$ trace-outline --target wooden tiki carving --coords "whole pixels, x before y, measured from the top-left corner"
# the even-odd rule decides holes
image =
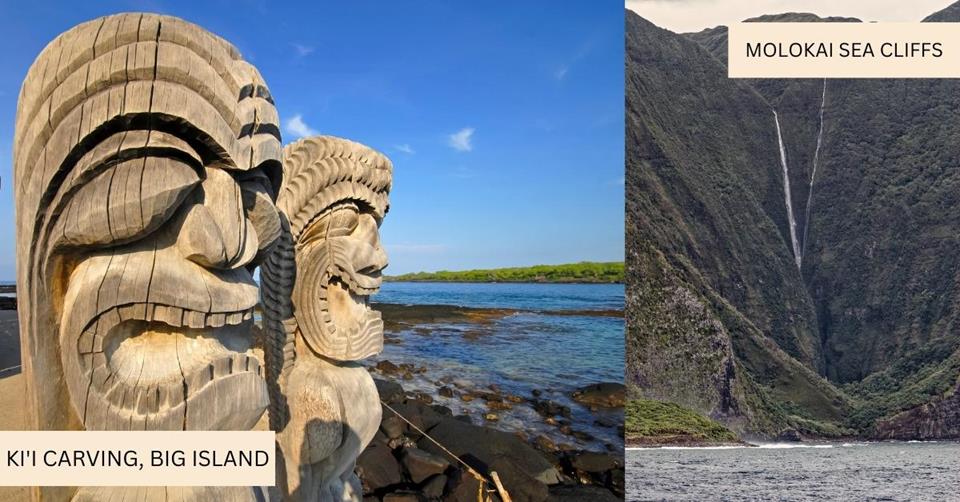
[[[268,378],[271,388],[271,427],[276,431],[284,465],[277,477],[288,499],[310,501],[359,501],[362,496],[359,481],[353,471],[357,456],[373,437],[380,423],[381,411],[377,390],[368,372],[357,361],[382,351],[383,327],[379,312],[371,310],[367,300],[381,285],[381,272],[388,263],[377,231],[388,209],[388,194],[391,186],[392,166],[386,157],[362,145],[347,140],[330,137],[311,137],[288,145],[284,150],[284,182],[276,201],[282,215],[282,233],[275,250],[262,265],[261,275],[265,322],[269,340],[266,352]]]
[[[14,164],[17,228],[19,313],[29,426],[38,429],[137,430],[243,430],[252,428],[270,403],[260,361],[250,352],[252,316],[259,294],[251,272],[280,234],[280,220],[272,199],[280,183],[282,151],[276,109],[261,76],[230,44],[197,26],[173,17],[149,14],[123,14],[96,19],[70,29],[46,46],[29,70],[21,90],[16,121]],[[250,490],[178,490],[185,498],[245,499]],[[43,497],[100,499],[124,491],[51,489]],[[146,496],[148,489],[129,489],[128,497]]]

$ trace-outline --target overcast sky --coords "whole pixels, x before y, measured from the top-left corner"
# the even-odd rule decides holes
[[[952,0],[735,0],[626,0],[626,7],[659,26],[675,32],[691,32],[721,25],[727,25],[760,15],[788,12],[811,12],[824,17],[829,16],[855,17],[865,21],[893,21],[900,22],[919,21],[932,13],[940,10],[951,4]]]

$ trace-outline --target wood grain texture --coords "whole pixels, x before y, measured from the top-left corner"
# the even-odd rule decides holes
[[[356,361],[382,351],[383,326],[379,313],[368,308],[368,297],[380,287],[380,272],[388,262],[379,240],[379,226],[388,210],[392,168],[386,157],[360,144],[334,137],[317,137],[300,140],[284,148],[283,181],[276,203],[282,214],[279,240],[261,268],[262,297],[268,340],[266,349],[267,377],[271,394],[270,425],[277,433],[283,460],[278,477],[284,497],[295,500],[361,500],[359,481],[353,471],[356,458],[376,432],[380,417],[379,399],[371,377]]]
[[[261,75],[229,43],[193,24],[168,16],[133,13],[98,18],[72,28],[49,43],[30,68],[20,91],[14,145],[14,180],[17,213],[18,293],[28,429],[164,430],[242,430],[252,428],[269,404],[263,365],[250,348],[252,316],[259,295],[249,270],[270,252],[280,232],[280,220],[272,199],[279,188],[282,153],[276,109]],[[143,500],[256,500],[251,489],[84,489],[56,487],[33,490],[34,498],[48,500]]]

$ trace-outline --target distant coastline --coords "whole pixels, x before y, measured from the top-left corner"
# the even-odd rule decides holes
[[[572,283],[597,284],[624,283],[624,262],[580,262],[578,263],[554,265],[539,265],[527,267],[519,267],[457,271],[420,272],[384,277],[387,282],[441,282],[512,283]]]

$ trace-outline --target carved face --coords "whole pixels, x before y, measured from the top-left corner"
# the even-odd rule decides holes
[[[169,161],[166,170],[143,174],[143,181],[150,191],[140,190],[141,197],[119,204],[113,200],[137,195],[124,190],[111,191],[104,201],[87,202],[85,191],[96,189],[98,179],[123,176],[109,168],[79,192],[72,203],[112,214],[138,206],[146,218],[159,221],[125,237],[130,242],[114,245],[108,232],[98,238],[105,248],[83,252],[74,264],[66,266],[67,282],[60,333],[61,357],[67,374],[81,377],[68,379],[71,398],[87,429],[246,429],[252,427],[267,404],[260,362],[250,351],[250,328],[259,293],[248,268],[277,235],[278,217],[267,194],[269,183],[258,169],[232,172],[208,166],[199,170]],[[76,257],[82,249],[72,248],[69,252]],[[244,399],[223,399],[242,395]]]
[[[379,313],[368,306],[369,296],[377,292],[381,283],[381,272],[387,265],[387,258],[379,239],[379,223],[372,210],[364,210],[354,202],[343,202],[335,205],[309,224],[298,240],[296,251],[298,276],[293,296],[296,317],[303,337],[312,350],[325,356],[343,360],[361,359],[382,351],[383,324]]]
[[[48,46],[29,72],[22,91],[17,122],[18,242],[22,251],[18,286],[28,292],[25,347],[32,353],[31,393],[39,411],[41,429],[81,426],[87,429],[249,429],[269,404],[260,364],[250,351],[252,316],[259,294],[250,272],[279,235],[280,221],[273,200],[279,180],[281,150],[276,109],[260,76],[229,44],[198,27],[175,18],[146,14],[125,14],[98,19],[71,29]],[[34,80],[52,68],[59,72],[52,87]],[[64,399],[72,405],[72,419],[66,417]]]
[[[277,205],[285,219],[288,230],[283,232],[276,250],[264,264],[261,275],[264,291],[265,323],[267,329],[284,335],[270,338],[277,343],[270,352],[277,357],[271,368],[288,368],[296,355],[304,351],[335,361],[356,361],[381,352],[383,344],[383,324],[378,313],[368,306],[368,298],[380,288],[382,271],[387,265],[387,258],[379,240],[379,226],[389,209],[389,195],[392,179],[392,164],[385,156],[363,145],[344,139],[326,136],[318,136],[299,140],[285,147],[283,155],[283,184],[277,198]]]

